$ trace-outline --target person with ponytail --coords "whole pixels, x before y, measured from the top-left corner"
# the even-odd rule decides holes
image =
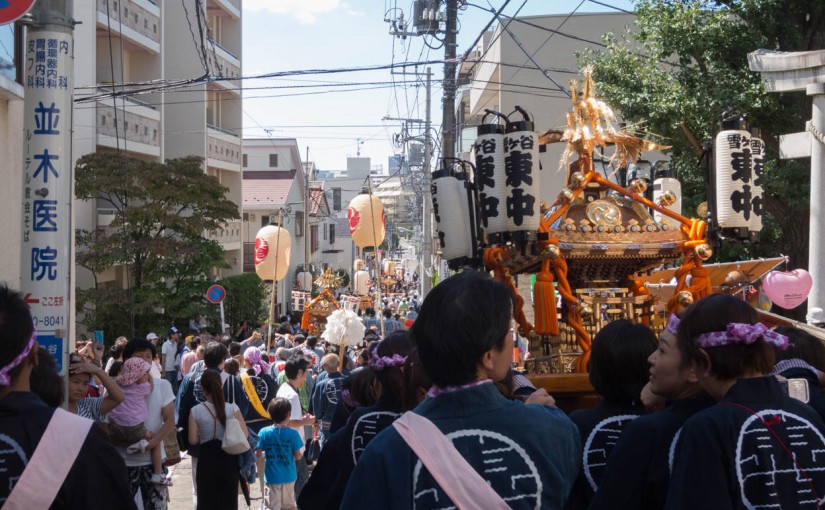
[[[776,377],[769,375],[775,364],[775,348],[787,350],[788,338],[761,325],[756,309],[732,295],[712,294],[692,304],[684,313],[678,326],[677,341],[682,357],[695,367],[698,385],[718,403],[694,415],[685,422],[673,448],[674,462],[665,508],[674,510],[704,508],[723,509],[758,508],[821,508],[825,498],[825,423],[811,407],[791,397]]]
[[[188,439],[190,444],[199,444],[198,468],[196,473],[197,499],[197,510],[211,510],[238,509],[238,499],[237,490],[239,482],[239,469],[236,457],[223,451],[222,444],[227,416],[231,414],[239,421],[245,435],[249,435],[241,413],[236,403],[225,403],[220,372],[212,371],[205,371],[198,381],[205,400],[193,408],[189,416]]]

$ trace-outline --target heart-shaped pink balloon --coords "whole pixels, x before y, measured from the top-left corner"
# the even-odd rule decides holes
[[[789,272],[772,271],[766,274],[763,279],[762,290],[774,304],[786,309],[791,309],[796,307],[803,303],[807,298],[812,286],[812,279],[809,273],[803,269],[799,269]]]

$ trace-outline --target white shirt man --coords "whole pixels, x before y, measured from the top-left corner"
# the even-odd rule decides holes
[[[288,425],[297,431],[301,437],[302,443],[306,442],[304,427],[314,425],[315,421],[313,416],[303,411],[297,389],[304,385],[309,362],[305,358],[298,356],[292,356],[286,363],[284,369],[288,380],[281,385],[275,397],[287,399],[291,405],[291,411],[290,420]],[[295,496],[298,497],[309,476],[306,460],[303,456],[296,462],[297,478],[295,485]],[[301,452],[305,449],[302,445]]]

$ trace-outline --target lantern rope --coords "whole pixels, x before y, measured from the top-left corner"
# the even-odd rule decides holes
[[[371,176],[368,176],[367,178],[370,201],[371,226],[373,234],[373,239],[374,245],[376,273],[377,289],[379,306],[381,307],[381,312],[378,314],[380,322],[382,339],[385,335],[385,330],[383,312],[383,304],[381,288],[381,281],[380,277],[382,269],[381,269],[376,230],[375,227],[375,218],[373,204],[372,183]]]
[[[269,330],[267,336],[267,346],[266,353],[268,354],[270,351],[273,333],[274,317],[274,309],[277,298],[277,275],[278,265],[279,247],[281,235],[283,213],[283,209],[279,210],[278,228],[279,228],[276,242],[275,265],[273,271],[273,279],[269,313]]]
[[[513,317],[525,334],[529,334],[534,328],[527,320],[523,310],[524,306],[524,300],[518,292],[513,278],[510,274],[508,269],[503,266],[503,262],[508,255],[507,249],[500,247],[492,247],[484,250],[483,258],[485,266],[494,271],[494,279],[503,283],[508,286],[513,294],[514,298]]]

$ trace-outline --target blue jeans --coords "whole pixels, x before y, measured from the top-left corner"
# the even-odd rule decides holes
[[[177,371],[173,370],[174,371],[165,371],[165,377],[167,381],[169,381],[175,394],[177,393]]]

